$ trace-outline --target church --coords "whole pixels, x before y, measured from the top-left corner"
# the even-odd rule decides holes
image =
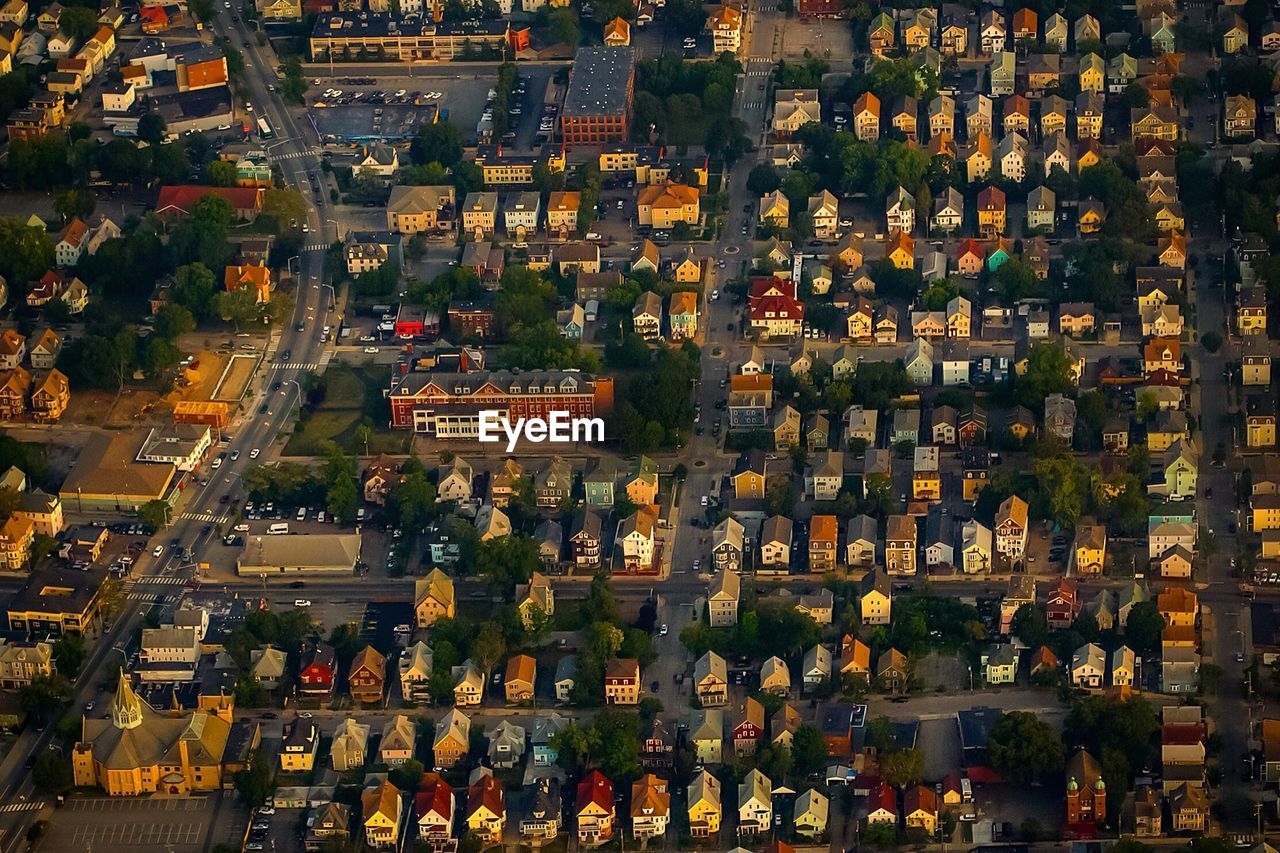
[[[122,669],[108,720],[82,717],[82,735],[72,751],[74,782],[77,787],[99,786],[110,796],[133,796],[147,794],[180,795],[220,789],[222,782],[222,759],[231,729],[230,707],[216,714],[201,710],[172,717],[160,714],[138,696]]]

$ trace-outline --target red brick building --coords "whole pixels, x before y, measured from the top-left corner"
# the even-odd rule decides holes
[[[585,47],[578,50],[570,76],[568,90],[561,118],[562,143],[567,147],[625,141],[629,135],[629,117],[634,91],[634,53],[631,47]]]
[[[610,410],[613,400],[613,383],[611,378],[564,371],[546,371],[514,374],[506,371],[463,373],[410,372],[406,369],[403,373],[393,373],[389,397],[391,403],[393,427],[431,434],[438,438],[474,439],[478,437],[480,411],[493,410],[510,419],[534,417],[547,418],[554,412],[565,412],[572,418],[594,418]]]

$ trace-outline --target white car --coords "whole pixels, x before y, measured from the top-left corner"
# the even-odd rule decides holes
[[[376,354],[380,351],[378,347],[373,346],[369,346],[364,348],[364,353],[369,354]]]
[[[250,459],[256,459],[260,454],[260,450],[257,448],[253,448],[250,453]]]
[[[718,288],[712,291],[711,297],[711,301],[718,301],[720,294]]]
[[[310,600],[304,599],[299,599],[294,602],[294,608],[303,608],[312,606]]]
[[[157,545],[153,550],[153,558],[159,558],[164,554],[164,549],[162,545]]]
[[[404,97],[407,93],[405,89],[401,89],[395,93],[394,97]]]

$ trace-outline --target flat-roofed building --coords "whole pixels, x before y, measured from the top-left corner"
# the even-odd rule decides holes
[[[629,116],[634,88],[635,56],[632,47],[586,47],[578,49],[570,76],[568,89],[561,117],[562,140],[566,146],[601,144],[626,140],[629,134]]]
[[[300,535],[257,535],[250,537],[237,561],[237,573],[242,576],[297,574],[353,574],[360,552],[361,537],[357,534],[304,534]]]

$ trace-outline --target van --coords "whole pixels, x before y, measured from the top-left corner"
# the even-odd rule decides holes
[[[296,517],[296,521],[300,522],[305,520],[306,514],[306,507],[300,507],[297,512]]]
[[[971,784],[969,778],[961,778],[960,782],[961,788],[962,802],[967,803],[973,803],[973,796]]]
[[[280,522],[282,523],[274,523],[269,526],[266,533],[273,535],[286,534],[289,532],[289,527],[288,523]]]

